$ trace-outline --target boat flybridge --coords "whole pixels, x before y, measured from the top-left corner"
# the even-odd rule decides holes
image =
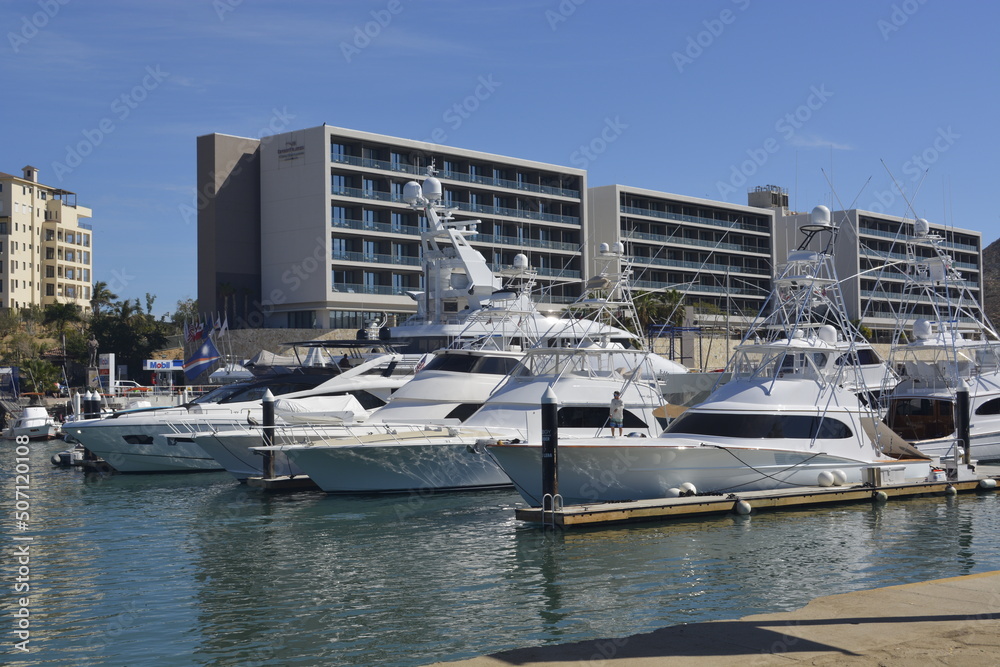
[[[931,461],[881,424],[872,401],[863,399],[868,381],[854,355],[863,338],[848,319],[832,259],[837,230],[826,207],[816,207],[809,222],[800,228],[807,237],[777,273],[772,292],[754,326],[748,331],[726,368],[733,378],[715,390],[705,401],[688,409],[656,438],[572,439],[558,441],[558,490],[566,504],[660,498],[679,494],[681,489],[726,493],[779,488],[861,482],[866,468],[879,468],[898,478],[927,478]],[[537,437],[524,442],[502,441],[485,447],[529,504],[542,505],[541,446]],[[825,241],[817,251],[809,246]]]
[[[907,239],[903,304],[894,336],[891,359],[902,378],[889,394],[886,422],[899,435],[926,454],[950,458],[957,454],[966,461],[1000,459],[1000,337],[982,309],[975,295],[945,249],[946,239],[932,231],[926,220],[916,219],[913,236]],[[969,422],[968,446],[960,430],[963,409]],[[968,408],[958,399],[967,395]]]
[[[559,414],[562,437],[600,437],[610,433],[608,406],[616,390],[625,402],[624,428],[639,437],[652,438],[664,427],[656,413],[664,404],[659,381],[666,373],[677,372],[676,364],[640,348],[614,341],[614,331],[624,331],[627,323],[635,323],[633,303],[627,285],[632,268],[621,268],[624,248],[604,245],[598,255],[609,267],[588,284],[586,293],[568,309],[570,314],[557,330],[562,341],[542,335],[480,407],[466,418],[414,427],[412,421],[420,415],[404,399],[396,411],[398,396],[417,389],[438,360],[450,365],[462,350],[438,356],[373,417],[387,421],[382,429],[372,429],[370,424],[346,427],[345,436],[308,437],[296,430],[265,451],[280,452],[324,490],[331,493],[361,493],[494,488],[511,482],[484,452],[484,444],[505,440],[521,442],[540,429],[540,405],[545,391],[555,391],[564,402]],[[403,415],[401,422],[391,422],[386,415]]]

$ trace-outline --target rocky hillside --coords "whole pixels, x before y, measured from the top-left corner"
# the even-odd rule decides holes
[[[984,249],[983,254],[984,282],[984,307],[987,315],[995,327],[1000,325],[1000,240],[996,240]]]

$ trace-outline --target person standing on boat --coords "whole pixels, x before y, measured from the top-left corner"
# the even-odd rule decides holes
[[[615,438],[615,431],[618,430],[618,436],[623,436],[624,403],[620,397],[620,392],[615,391],[610,404],[609,418],[611,431],[611,436]]]

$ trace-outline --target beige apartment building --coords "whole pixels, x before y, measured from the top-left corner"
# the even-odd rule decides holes
[[[22,177],[0,172],[0,308],[22,308],[33,304],[43,306],[54,303],[74,303],[87,313],[90,309],[92,270],[92,227],[81,220],[92,217],[91,209],[77,205],[77,193],[38,183],[38,168],[27,166],[22,169]]]

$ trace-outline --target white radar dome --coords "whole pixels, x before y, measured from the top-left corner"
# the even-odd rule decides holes
[[[930,232],[929,223],[926,219],[920,218],[915,221],[914,224],[915,235],[919,237],[925,236]]]
[[[837,343],[837,332],[834,326],[827,324],[818,328],[818,337],[823,341],[831,345]]]
[[[932,335],[932,329],[931,322],[926,319],[917,319],[912,326],[912,331],[915,338],[922,340],[930,339]]]
[[[528,267],[528,259],[526,255],[521,253],[519,253],[514,256],[513,261],[513,266],[518,269],[524,269]]]
[[[831,226],[831,213],[828,207],[821,205],[814,208],[811,213],[811,224],[816,225]]]
[[[423,183],[422,188],[424,195],[429,201],[438,202],[442,199],[442,193],[443,191],[441,182],[435,177],[428,177]]]
[[[409,181],[404,185],[403,192],[403,200],[408,204],[417,204],[422,198],[422,189],[420,184],[416,181]]]

